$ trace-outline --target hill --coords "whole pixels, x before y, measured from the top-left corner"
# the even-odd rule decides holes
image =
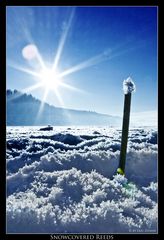
[[[38,118],[38,113],[42,102],[34,97],[30,94],[22,93],[16,90],[12,91],[13,90],[7,90],[6,94],[7,98],[7,126],[23,126],[46,125],[48,124],[60,126],[69,125],[101,125],[120,126],[121,122],[121,118],[119,117],[104,114],[100,114],[95,112],[89,111],[84,111],[68,109],[56,107],[48,104],[49,103],[44,103],[44,107]]]

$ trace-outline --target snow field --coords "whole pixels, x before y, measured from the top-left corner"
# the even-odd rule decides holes
[[[18,127],[14,128],[8,127],[7,132],[7,228],[7,232],[14,233],[97,233],[127,233],[135,231],[145,232],[157,232],[157,220],[158,210],[157,195],[158,191],[157,180],[157,129],[131,129],[129,137],[126,171],[126,178],[115,173],[119,162],[121,132],[119,129],[92,127],[94,128],[59,127],[50,132],[41,132],[33,127]]]

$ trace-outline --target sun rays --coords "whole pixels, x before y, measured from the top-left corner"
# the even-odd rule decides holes
[[[57,54],[56,54],[52,69],[54,71],[55,71],[58,65],[61,55],[63,51],[66,40],[69,32],[70,28],[71,27],[75,12],[75,8],[73,8],[70,15],[68,22],[68,23],[65,28],[65,30],[64,30],[60,40],[59,45],[57,50]]]
[[[55,94],[60,104],[64,107],[64,102],[62,99],[58,90],[58,87],[61,86],[67,89],[74,91],[84,92],[70,85],[63,82],[63,78],[59,76],[57,72],[58,66],[67,38],[69,31],[71,27],[74,16],[75,11],[74,7],[71,12],[68,20],[63,31],[58,47],[57,52],[55,56],[54,61],[51,68],[48,68],[45,63],[37,46],[33,41],[22,49],[22,54],[23,58],[27,60],[30,65],[31,60],[35,60],[39,66],[39,69],[35,69],[35,65],[31,68],[24,67],[14,63],[8,63],[8,67],[9,66],[17,70],[25,73],[33,77],[33,79],[37,82],[27,88],[22,90],[22,92],[29,92],[34,90],[38,88],[44,88],[44,93],[42,98],[42,102],[45,102],[49,93],[49,91],[54,91]],[[42,103],[40,108],[38,114],[42,111],[43,107],[44,104]]]
[[[38,119],[44,108],[44,103],[45,103],[50,92],[53,92],[61,106],[61,107],[65,107],[64,101],[60,93],[60,88],[64,88],[71,91],[78,92],[81,94],[87,93],[85,91],[69,84],[65,82],[65,77],[66,77],[74,73],[85,69],[108,60],[108,61],[125,53],[131,50],[129,47],[122,50],[108,48],[96,55],[89,58],[82,62],[78,63],[70,68],[59,71],[59,63],[61,59],[69,33],[72,27],[74,20],[75,12],[76,8],[71,8],[71,11],[67,20],[67,24],[63,28],[57,50],[52,63],[49,63],[50,67],[47,66],[47,61],[43,57],[40,51],[38,46],[32,38],[30,31],[29,33],[32,39],[30,43],[25,46],[22,50],[22,56],[27,62],[28,67],[19,65],[15,63],[10,62],[6,63],[11,67],[26,74],[31,76],[34,81],[34,84],[22,90],[22,92],[30,92],[40,88],[44,89],[42,98],[42,102],[38,111],[37,117]],[[28,29],[25,30],[28,32]]]

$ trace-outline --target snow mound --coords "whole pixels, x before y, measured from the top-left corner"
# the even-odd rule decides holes
[[[157,204],[153,196],[155,193],[156,189],[152,187],[150,196],[147,194],[150,187],[144,189],[144,193],[133,184],[133,189],[129,189],[124,187],[127,181],[124,177],[116,175],[112,180],[107,179],[95,171],[88,173],[83,173],[75,168],[70,170],[47,172],[41,171],[36,173],[32,181],[29,185],[28,189],[16,192],[8,197],[7,202],[7,208],[8,230],[10,232],[56,232],[60,233],[65,232],[69,233],[72,232],[107,232],[107,230],[111,232],[127,232],[133,229],[147,230],[152,229],[156,229],[157,213]]]

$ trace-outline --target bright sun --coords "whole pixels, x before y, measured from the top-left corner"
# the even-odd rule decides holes
[[[51,69],[46,68],[44,69],[40,72],[40,78],[44,87],[45,87],[49,90],[53,88],[54,89],[55,89],[59,86],[57,85],[60,85],[61,80],[58,75],[57,72],[55,72]]]

